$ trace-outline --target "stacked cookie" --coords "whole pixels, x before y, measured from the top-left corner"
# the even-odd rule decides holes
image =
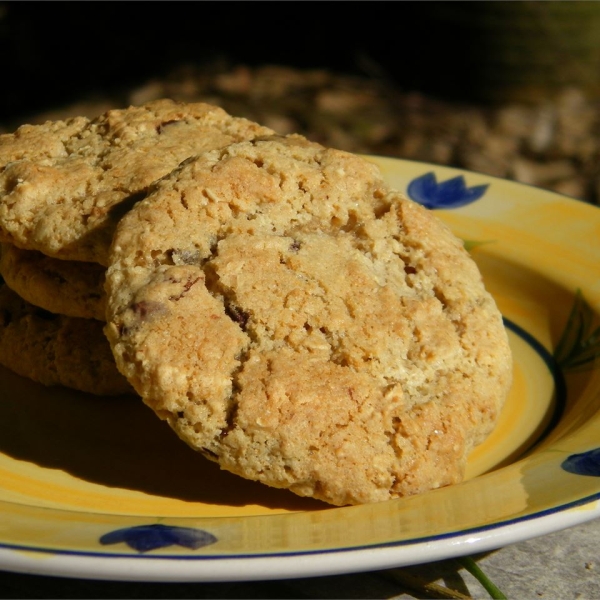
[[[493,429],[511,383],[511,355],[499,311],[460,240],[430,212],[388,187],[375,165],[356,155],[322,146],[299,135],[278,136],[260,125],[230,116],[215,107],[162,102],[111,112],[91,122],[79,119],[20,130],[0,140],[0,234],[5,245],[1,264],[8,285],[25,301],[41,303],[31,291],[49,288],[28,274],[25,265],[48,264],[35,270],[48,273],[58,263],[70,271],[60,277],[64,297],[80,297],[81,290],[98,312],[76,317],[103,324],[103,337],[119,375],[180,438],[206,458],[237,475],[337,505],[376,502],[414,494],[461,481],[469,451]],[[54,315],[68,311],[58,302],[43,307]],[[75,264],[78,284],[72,285]]]
[[[110,111],[93,120],[82,117],[35,126],[24,125],[13,134],[0,136],[0,229],[3,242],[0,248],[0,274],[4,281],[1,289],[0,362],[18,373],[48,385],[58,384],[101,395],[131,392],[132,388],[116,367],[103,330],[105,315],[104,275],[113,229],[121,214],[145,193],[146,187],[193,154],[259,135],[272,134],[271,130],[246,120],[234,118],[217,107],[201,103],[181,104],[161,100],[143,106]]]

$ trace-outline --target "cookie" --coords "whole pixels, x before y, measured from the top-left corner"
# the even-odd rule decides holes
[[[123,109],[111,110],[92,120],[82,117],[36,125],[22,125],[15,133],[0,135],[0,239],[24,249],[37,250],[49,256],[62,259],[107,264],[107,253],[115,223],[128,208],[143,196],[148,185],[166,174],[189,156],[234,142],[272,133],[272,130],[245,119],[231,116],[221,108],[203,103],[178,103],[165,99]]]
[[[512,381],[511,354],[500,314],[465,246],[434,214],[386,186],[377,167],[361,157],[312,143],[297,134],[239,143],[189,160],[157,184],[117,225],[107,271],[107,334],[118,367],[142,398],[192,448],[237,475],[337,505],[377,502],[411,495],[461,481],[468,452],[492,431]]]
[[[108,343],[103,333],[103,323],[97,320],[75,318],[54,314],[34,306],[22,299],[5,284],[0,282],[0,364],[20,375],[48,386],[59,385],[85,392],[100,395],[116,395],[134,392],[130,385],[117,369]]]
[[[20,296],[30,303],[53,313],[80,318],[89,318],[105,321],[105,299],[104,284],[105,268],[97,263],[61,260],[49,257],[37,251],[23,250],[11,244],[0,244],[0,274],[8,286]]]

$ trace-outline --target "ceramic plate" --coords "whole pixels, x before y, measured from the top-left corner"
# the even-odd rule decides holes
[[[4,370],[0,371],[0,570],[85,578],[157,581],[210,581],[270,579],[338,574],[409,565],[490,550],[587,521],[600,515],[600,214],[598,207],[535,188],[475,173],[415,162],[373,157],[391,184],[435,212],[464,240],[503,314],[515,359],[514,386],[495,432],[471,456],[465,482],[414,497],[369,505],[337,508],[231,476],[189,449],[135,397],[99,398],[61,389],[47,389]]]

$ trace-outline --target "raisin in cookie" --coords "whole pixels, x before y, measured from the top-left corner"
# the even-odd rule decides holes
[[[107,276],[107,333],[118,367],[147,404],[189,445],[237,475],[337,505],[375,502],[415,494],[462,480],[467,453],[491,432],[507,394],[512,378],[511,355],[501,316],[474,263],[461,243],[435,215],[386,186],[376,166],[359,156],[327,148],[296,135],[240,143],[191,159],[157,184],[149,195],[124,217],[116,229]]]
[[[251,121],[231,116],[219,107],[203,103],[177,103],[166,99],[154,101],[144,105],[109,111],[92,120],[82,117],[36,125],[23,125],[13,133],[0,135],[0,238],[21,248],[36,250],[56,258],[100,263],[106,266],[107,254],[114,226],[122,214],[142,196],[148,184],[168,173],[187,157],[234,142],[274,132]]]
[[[54,314],[27,303],[0,280],[0,364],[20,375],[48,386],[60,385],[85,392],[100,395],[116,395],[133,392],[132,388],[116,367],[110,347],[102,331],[103,323],[97,320],[75,318]]]
[[[89,318],[105,321],[105,299],[104,284],[105,268],[97,263],[61,260],[49,257],[37,251],[23,250],[11,244],[0,244],[0,274],[8,286],[20,296],[32,304],[53,313],[80,318]]]

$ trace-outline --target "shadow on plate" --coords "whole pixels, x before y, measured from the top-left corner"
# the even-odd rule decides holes
[[[295,511],[328,508],[326,504],[238,477],[220,469],[217,464],[210,462],[186,445],[135,396],[99,397],[63,388],[47,388],[0,367],[0,382],[3,398],[0,404],[0,452],[15,459],[32,463],[43,468],[61,470],[81,480],[110,487],[133,490],[157,496],[207,504],[235,506],[257,505],[272,509]]]

